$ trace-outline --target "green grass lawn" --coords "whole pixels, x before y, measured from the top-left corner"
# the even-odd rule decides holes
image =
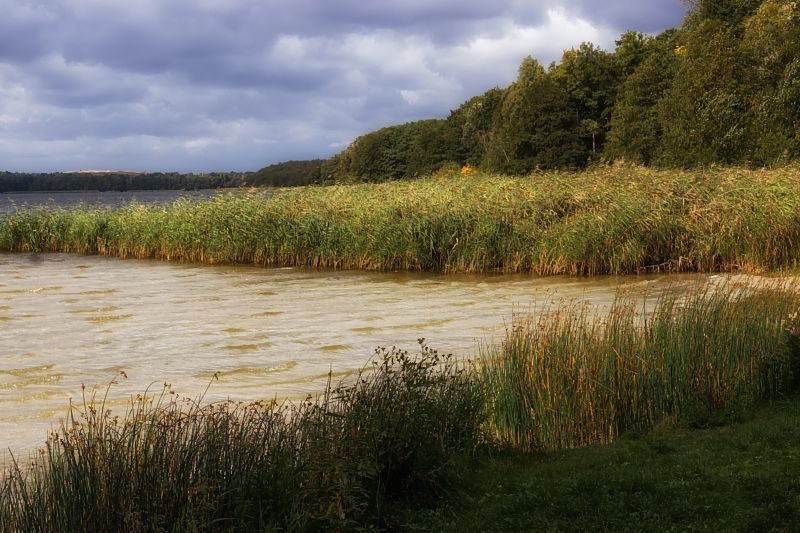
[[[663,423],[645,436],[626,436],[613,444],[540,455],[512,454],[491,459],[469,474],[465,482],[440,509],[410,512],[397,516],[395,524],[401,529],[427,531],[574,531],[597,530],[624,531],[800,531],[800,398],[777,403],[748,414],[740,421],[719,427],[695,429],[682,424]]]

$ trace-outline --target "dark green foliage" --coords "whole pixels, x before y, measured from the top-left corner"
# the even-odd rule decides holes
[[[610,131],[605,149],[605,155],[611,159],[622,159],[639,164],[650,164],[656,159],[660,149],[662,134],[662,125],[658,110],[658,105],[671,86],[679,61],[673,45],[670,41],[653,40],[649,46],[650,50],[647,56],[626,79],[622,87],[611,118]]]
[[[589,43],[582,43],[579,48],[565,51],[560,64],[552,70],[551,77],[562,86],[568,95],[570,107],[574,112],[577,119],[577,130],[584,143],[585,150],[589,157],[595,157],[602,150],[609,124],[618,86],[622,79],[622,74],[615,59],[615,55],[604,51]],[[631,64],[637,60],[636,47],[644,46],[634,37],[628,36],[623,40],[622,61]],[[538,95],[533,94],[532,98],[536,99]]]
[[[701,21],[708,20],[718,20],[732,26],[740,24],[756,10],[764,0],[688,0],[692,7],[692,13],[690,13],[690,20],[696,19]]]
[[[800,6],[793,0],[698,0],[689,2],[691,8],[681,28],[668,30],[653,38],[631,30],[620,36],[613,54],[588,43],[564,53],[562,60],[545,71],[533,58],[524,59],[517,80],[507,89],[493,89],[462,104],[440,127],[403,125],[400,132],[388,128],[360,138],[328,165],[333,180],[366,178],[372,181],[416,177],[449,165],[473,165],[486,171],[507,174],[525,174],[535,169],[578,168],[603,157],[674,168],[729,164],[757,167],[781,164],[800,156]]]
[[[222,172],[201,174],[104,172],[99,173],[23,173],[0,172],[0,192],[47,191],[66,191],[87,190],[110,191],[149,190],[190,190],[238,187],[245,185],[248,177],[247,173]]]
[[[578,116],[569,101],[569,96],[565,89],[551,78],[537,61],[528,56],[520,66],[518,78],[507,90],[495,118],[487,160],[489,167],[508,174],[526,174],[536,169],[571,168],[581,167],[585,163],[586,153],[581,141],[578,128]]]
[[[281,187],[305,185],[321,181],[321,167],[325,160],[305,160],[303,161],[287,161],[267,166],[251,174],[247,175],[246,182],[247,186],[268,187]]]
[[[746,117],[749,110],[748,99],[740,86],[742,64],[738,48],[732,45],[736,40],[735,31],[715,19],[703,23],[689,36],[672,86],[659,104],[659,110],[663,136],[662,158],[664,163],[679,166],[691,166],[740,162],[745,160],[748,146]]]
[[[439,498],[450,485],[460,459],[469,457],[481,443],[482,393],[474,376],[463,363],[423,346],[417,356],[395,349],[378,351],[374,367],[366,369],[347,384],[328,389],[317,399],[297,405],[270,402],[249,404],[219,403],[205,406],[173,397],[167,388],[161,395],[136,397],[124,417],[113,416],[102,401],[92,398],[72,410],[72,418],[47,441],[47,445],[26,464],[15,465],[0,476],[0,532],[91,531],[338,531],[382,525],[387,504]]]
[[[451,113],[447,120],[449,127],[453,129],[457,147],[455,153],[457,163],[475,166],[483,166],[491,145],[491,136],[495,115],[502,104],[506,91],[498,88],[492,88],[482,95],[474,97],[463,104],[456,110]]]
[[[322,170],[324,175],[331,175],[341,180],[381,181],[417,177],[428,174],[455,158],[453,135],[445,120],[423,120],[381,129],[358,138],[344,151],[334,157]]]

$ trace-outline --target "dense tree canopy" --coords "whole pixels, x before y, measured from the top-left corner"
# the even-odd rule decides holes
[[[682,27],[652,37],[632,30],[620,36],[612,53],[588,43],[564,52],[560,62],[545,68],[530,56],[521,62],[518,78],[506,89],[494,88],[465,102],[444,120],[421,121],[386,128],[363,136],[326,164],[323,173],[335,179],[359,179],[374,180],[409,178],[433,172],[444,166],[472,165],[494,172],[521,174],[539,168],[578,168],[599,160],[623,159],[641,164],[682,167],[715,164],[773,165],[800,156],[800,2],[793,0],[688,0],[690,9]]]

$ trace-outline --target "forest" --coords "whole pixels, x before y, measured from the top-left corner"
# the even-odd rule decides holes
[[[582,169],[594,163],[623,160],[635,164],[671,168],[694,168],[718,164],[754,167],[776,166],[800,156],[800,2],[789,0],[693,0],[682,26],[653,36],[631,30],[619,36],[614,51],[606,51],[589,42],[564,52],[560,61],[546,66],[530,56],[522,60],[516,80],[506,88],[495,87],[466,101],[443,119],[422,120],[383,128],[360,137],[324,164],[321,175],[329,181],[380,181],[421,176],[466,165],[492,173],[519,175],[537,170]]]

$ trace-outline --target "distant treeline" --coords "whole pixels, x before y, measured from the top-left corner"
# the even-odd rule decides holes
[[[322,176],[335,181],[356,180],[377,181],[414,177],[468,165],[493,173],[524,174],[537,169],[580,169],[593,162],[623,159],[634,163],[664,167],[693,167],[713,164],[765,166],[783,163],[800,155],[800,2],[788,0],[691,0],[689,12],[682,26],[652,37],[632,30],[620,36],[612,53],[589,43],[565,52],[560,62],[545,67],[530,56],[522,61],[516,81],[506,88],[494,88],[465,102],[445,119],[425,120],[384,128],[361,137],[323,165]]]
[[[79,191],[83,190],[102,191],[153,190],[189,190],[246,187],[278,187],[304,185],[319,181],[322,159],[311,161],[290,161],[268,166],[256,172],[217,172],[197,174],[113,172],[31,173],[0,172],[0,192],[51,191]]]
[[[99,173],[76,172],[72,173],[22,173],[0,172],[0,192],[51,191],[73,191],[78,190],[111,191],[146,190],[191,190],[225,188],[246,186],[248,175],[238,172],[220,172],[199,174],[107,172]]]

